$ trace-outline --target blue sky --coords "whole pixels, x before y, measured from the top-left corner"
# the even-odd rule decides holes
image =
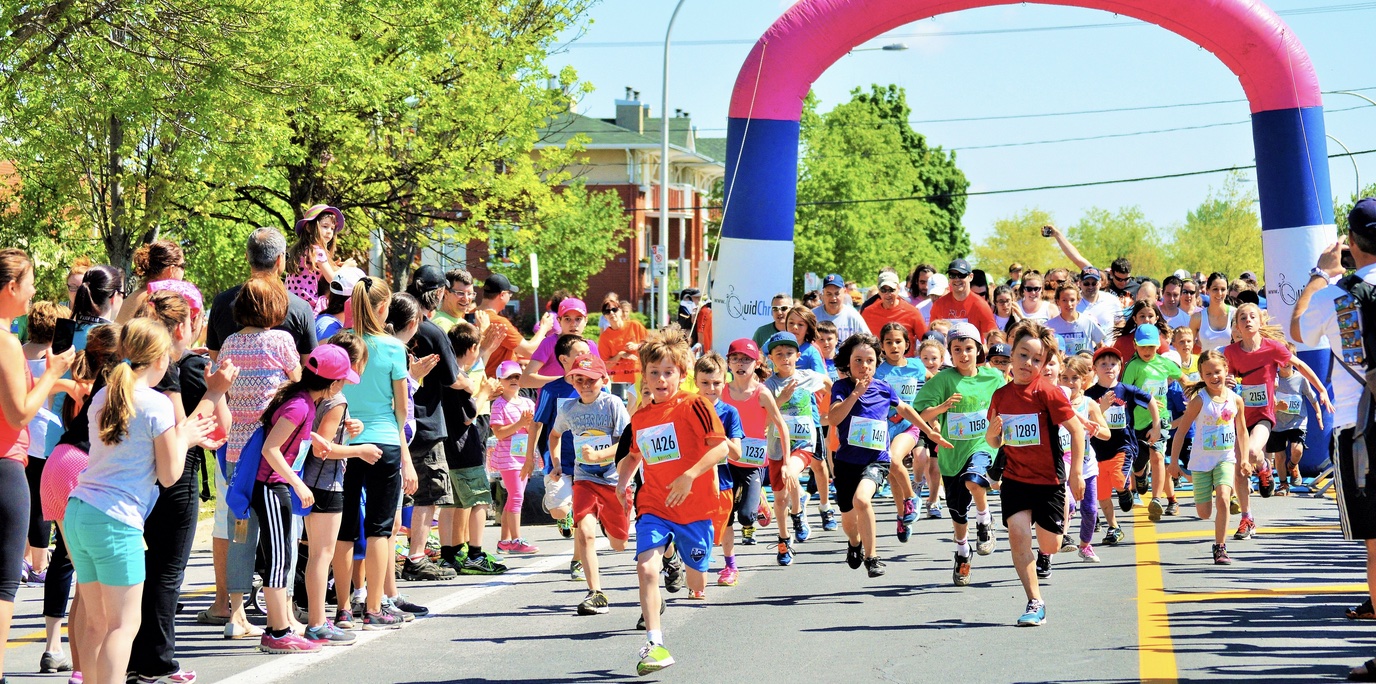
[[[914,120],[956,119],[1231,101],[1219,104],[1084,115],[914,124],[933,144],[953,149],[975,192],[1157,175],[1251,164],[1254,159],[1248,109],[1236,77],[1212,55],[1183,38],[1152,25],[1098,11],[1025,4],[965,11],[898,28],[865,46],[906,42],[907,52],[857,52],[840,59],[814,85],[824,111],[845,100],[852,88],[893,82],[906,89]],[[739,40],[731,44],[676,45],[671,50],[670,107],[689,111],[702,137],[724,137],[731,86],[753,42],[792,2],[784,0],[687,0],[674,28],[674,42]],[[582,114],[610,117],[626,86],[634,87],[659,116],[662,41],[674,0],[603,0],[591,10],[592,25],[550,60],[556,68],[571,64],[595,88],[577,107]],[[1033,207],[1048,210],[1062,226],[1076,222],[1087,208],[1138,205],[1157,226],[1174,227],[1223,180],[1223,175],[970,198],[964,221],[974,243],[990,232],[994,221]],[[1376,3],[1353,0],[1273,0],[1271,7],[1280,12],[1308,49],[1324,90],[1372,88],[1362,93],[1376,100],[1376,41],[1370,37],[1376,22]],[[1376,149],[1376,107],[1348,95],[1326,95],[1327,131],[1354,151]],[[1330,159],[1334,194],[1345,198],[1356,190],[1351,160]],[[914,38],[915,33],[988,31],[1120,23],[1127,26]],[[974,149],[967,148],[1196,127],[1200,128],[1087,141]],[[1376,182],[1375,154],[1356,157],[1364,185]],[[1344,11],[1313,12],[1327,7],[1346,7]],[[1330,140],[1330,154],[1342,151]],[[655,43],[643,48],[623,43]]]

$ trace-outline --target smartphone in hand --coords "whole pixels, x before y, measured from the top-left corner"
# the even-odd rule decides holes
[[[60,318],[56,320],[56,325],[52,345],[52,353],[55,355],[63,353],[72,348],[77,325],[74,319]]]

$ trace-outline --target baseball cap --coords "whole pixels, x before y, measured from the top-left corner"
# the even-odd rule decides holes
[[[1011,349],[1009,345],[1005,343],[996,343],[991,345],[986,356],[989,358],[1000,356],[1008,358],[1011,358]]]
[[[204,303],[202,295],[197,287],[189,282],[181,280],[167,279],[148,283],[148,291],[150,295],[159,291],[172,291],[184,298],[190,309],[191,317],[194,321],[204,309]]]
[[[680,299],[686,299],[700,296],[701,292],[697,288],[693,288],[685,288],[680,294]]]
[[[344,380],[348,383],[355,384],[359,382],[359,376],[351,367],[347,351],[338,345],[330,344],[323,344],[316,347],[305,360],[304,367],[322,378],[333,380]]]
[[[844,279],[841,275],[833,273],[826,276],[823,282],[823,287],[831,286],[835,286],[843,290],[845,289],[845,283]]]
[[[964,275],[968,275],[972,273],[972,269],[969,263],[964,258],[958,258],[951,261],[946,270],[947,273],[953,272]]]
[[[944,347],[946,344],[947,339],[945,335],[939,331],[935,330],[929,330],[923,334],[920,341],[935,340]]]
[[[519,362],[508,360],[500,363],[496,371],[495,377],[498,379],[506,379],[513,375],[519,375],[523,372]]]
[[[1155,325],[1149,324],[1138,326],[1134,334],[1134,340],[1136,345],[1141,346],[1156,346],[1160,344],[1160,334],[1159,330]]]
[[[969,339],[980,343],[981,339],[978,329],[973,325],[967,322],[954,322],[947,333],[946,338],[947,342],[964,339]]]
[[[1376,233],[1376,198],[1368,197],[1360,200],[1354,205],[1348,216],[1348,224],[1350,229],[1357,229]]]
[[[423,265],[414,272],[409,289],[413,295],[419,295],[443,288],[448,284],[443,272],[437,267],[432,265]]]
[[[896,273],[885,271],[880,274],[878,280],[878,287],[881,288],[888,287],[899,288],[900,281]]]
[[[566,376],[580,375],[588,378],[599,379],[607,376],[607,370],[605,364],[599,356],[591,353],[586,353],[575,358],[570,364]]]
[[[505,275],[499,274],[490,274],[486,280],[483,288],[485,292],[495,293],[506,292],[510,292],[514,294],[519,294],[519,288],[513,285]]]
[[[361,269],[354,267],[343,267],[337,271],[330,285],[330,293],[337,294],[343,296],[351,296],[355,285],[366,275]]]
[[[557,312],[557,317],[563,317],[567,312],[574,311],[581,313],[585,318],[587,314],[587,309],[585,303],[580,299],[571,297],[567,297],[560,301]]]
[[[1239,275],[1240,280],[1256,282],[1257,278],[1255,273],[1251,271],[1245,271]]]
[[[1104,346],[1096,351],[1093,356],[1093,362],[1097,363],[1102,357],[1111,356],[1122,362],[1122,355],[1114,346]]]
[[[783,345],[790,346],[795,349],[799,349],[799,344],[794,334],[784,331],[774,333],[768,339],[765,346],[766,353],[772,353],[773,348]]]
[[[728,349],[728,357],[734,354],[739,354],[744,355],[753,360],[759,361],[761,357],[759,346],[751,339],[745,338],[735,340],[731,343]]]
[[[1102,274],[1099,269],[1091,266],[1083,270],[1080,276],[1081,280],[1089,279],[1102,280]]]

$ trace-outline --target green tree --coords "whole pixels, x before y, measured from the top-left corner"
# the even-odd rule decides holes
[[[1162,278],[1172,269],[1168,268],[1170,262],[1165,255],[1159,231],[1148,221],[1139,206],[1121,208],[1115,212],[1097,208],[1089,208],[1080,220],[1067,231],[1067,236],[1086,260],[1100,269],[1108,269],[1115,259],[1125,257],[1130,260],[1133,274]]]
[[[586,292],[589,278],[603,270],[610,259],[620,252],[633,230],[616,193],[604,191],[589,192],[580,181],[556,193],[534,213],[532,223],[491,232],[494,251],[505,257],[491,262],[493,269],[508,276],[523,292],[530,291],[529,254],[538,254],[541,290],[549,293],[560,288],[580,297]]]
[[[1233,277],[1245,271],[1263,272],[1263,256],[1260,220],[1256,207],[1256,197],[1252,192],[1243,188],[1239,175],[1231,175],[1221,187],[1211,190],[1207,198],[1194,210],[1189,212],[1184,225],[1176,229],[1168,249],[1171,265],[1192,272],[1221,272]]]
[[[1054,268],[1061,267],[1074,270],[1074,265],[1064,255],[1053,240],[1041,237],[1041,227],[1055,222],[1048,212],[1034,208],[995,222],[992,233],[983,241],[975,246],[973,251],[974,265],[999,279],[1007,272],[1007,267],[1013,263],[1020,263],[1027,269],[1034,269],[1044,273]]]
[[[818,114],[814,95],[807,96],[801,123],[801,143],[794,262],[795,286],[801,287],[804,272],[837,273],[868,282],[881,267],[892,264],[902,272],[923,261],[939,262],[968,251],[969,239],[961,224],[968,181],[955,163],[955,154],[928,146],[924,137],[909,127],[910,110],[902,87],[873,85],[868,92],[855,88],[849,101],[824,114]],[[865,200],[909,197],[929,199],[870,202]]]
[[[1334,203],[1335,221],[1340,235],[1347,233],[1348,229],[1347,219],[1351,210],[1358,200],[1368,197],[1376,197],[1376,184],[1367,185],[1359,194],[1352,195],[1346,200],[1335,198]]]

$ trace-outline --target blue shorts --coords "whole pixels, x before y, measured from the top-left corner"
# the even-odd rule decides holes
[[[95,507],[79,499],[70,498],[64,519],[65,539],[75,570],[78,584],[97,583],[109,586],[128,587],[145,581],[145,549],[143,532],[127,524],[114,519]]]
[[[683,559],[686,566],[700,572],[708,572],[714,539],[712,520],[704,520],[686,524],[675,523],[647,513],[641,513],[635,524],[636,542],[636,557],[647,551],[665,547],[670,543],[674,544],[679,557]]]

